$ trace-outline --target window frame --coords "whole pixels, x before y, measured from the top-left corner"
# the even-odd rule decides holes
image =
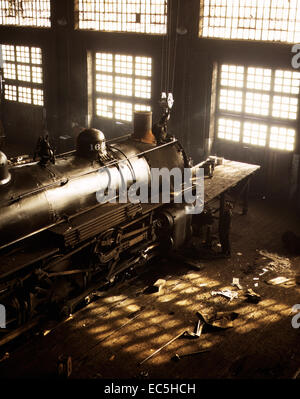
[[[148,111],[153,111],[153,103],[154,87],[153,70],[154,56],[147,54],[129,54],[131,51],[124,52],[124,50],[120,51],[116,50],[100,50],[98,49],[91,52],[91,71],[92,75],[91,82],[92,106],[92,119],[106,123],[115,123],[129,126],[133,121],[133,114],[135,110],[135,105],[143,105],[150,107]],[[132,75],[122,74],[115,71],[115,55],[126,56],[132,56],[132,64],[133,68]],[[114,91],[114,84],[116,75],[124,78],[128,77],[132,78],[132,96],[117,94]],[[96,70],[96,53],[112,54],[113,61],[112,66],[113,64],[112,72],[104,72]],[[148,77],[135,74],[135,59],[139,57],[151,58],[151,76]],[[119,101],[125,103],[132,103],[132,118],[130,121],[121,119],[115,117],[115,103]],[[96,91],[96,84],[97,80],[96,76],[98,74],[107,74],[108,76],[112,76],[113,88],[113,92],[111,93]],[[135,97],[135,80],[140,78],[150,81],[150,87],[151,91],[150,98]],[[113,103],[112,117],[110,118],[102,116],[97,114],[97,99],[104,99],[111,100]]]
[[[42,6],[48,2],[49,12],[49,16],[42,19],[45,24],[38,25],[38,21],[42,17],[37,14],[42,13],[46,11],[44,9],[38,10],[34,10],[34,5],[40,5],[40,2],[35,2],[35,3],[31,0],[30,6],[30,10],[33,14],[35,11],[36,15],[29,17],[28,16],[24,18],[19,16],[19,9],[14,16],[9,16],[11,17],[15,18],[16,22],[14,23],[2,23],[3,18],[10,18],[7,16],[3,15],[7,9],[1,7],[5,5],[5,0],[0,0],[0,26],[5,26],[14,27],[42,29],[51,29],[52,25],[52,17],[51,19],[52,9],[51,0],[43,0]],[[20,19],[29,20],[33,23],[20,23]],[[19,8],[19,3],[17,5]]]
[[[158,24],[158,26],[165,27],[163,33],[159,33],[155,32],[155,33],[143,31],[137,32],[139,31],[121,30],[110,29],[82,28],[80,26],[80,22],[79,0],[74,0],[74,26],[75,30],[82,31],[92,31],[104,33],[119,33],[123,34],[144,35],[148,35],[162,37],[166,36],[168,31],[169,15],[169,8],[170,10],[169,0],[164,0],[165,13],[164,16],[165,20],[165,24]],[[144,14],[151,16],[154,14]],[[99,23],[100,25],[100,21],[96,21]],[[134,23],[139,23],[138,21]]]
[[[300,93],[300,86],[299,89],[299,94],[293,94],[274,91],[275,75],[276,71],[288,71],[288,69],[268,66],[255,65],[251,63],[235,63],[222,61],[217,64],[217,75],[216,88],[213,136],[217,143],[221,143],[234,146],[249,147],[265,151],[274,151],[286,153],[292,153],[296,151],[298,140],[298,128],[300,116],[300,103],[299,99]],[[296,119],[281,118],[272,116],[274,96],[297,98],[297,112]],[[266,91],[257,89],[248,89],[247,84],[248,68],[259,68],[271,70],[271,75],[270,90]],[[246,93],[250,92],[269,95],[269,114],[266,116],[246,113]],[[274,127],[279,127],[295,130],[294,141],[292,150],[286,149],[274,148],[270,146],[271,130]],[[240,66],[244,67],[243,88],[237,87],[221,86],[222,65],[236,66]],[[228,90],[238,90],[242,91],[242,112],[237,112],[220,109],[220,95],[222,87]],[[244,124],[248,122],[263,125],[267,125],[267,133],[265,145],[253,144],[244,142]],[[240,132],[239,141],[218,137],[219,120],[222,118],[229,119],[233,121],[240,121]],[[289,72],[296,72],[294,69]]]
[[[45,108],[45,88],[44,77],[45,75],[43,59],[43,48],[36,45],[24,45],[8,43],[0,44],[1,47],[6,46],[12,46],[14,49],[14,61],[5,60],[2,48],[3,70],[3,76],[4,80],[3,85],[3,93],[2,97],[4,102],[9,103],[25,105],[34,107],[38,107]],[[29,62],[26,63],[18,61],[17,54],[17,47],[23,47],[29,49]],[[18,66],[25,66],[29,67],[30,73],[30,81],[18,79]],[[23,88],[31,90],[31,102],[21,101],[19,99],[19,90]],[[5,77],[5,70],[4,66],[6,62],[7,63],[15,66],[15,72],[16,78],[14,79]],[[6,86],[16,86],[16,100],[5,98],[6,93]],[[37,48],[40,50],[41,58],[41,63],[32,63],[32,48]],[[36,67],[41,68],[41,81],[40,83],[32,81],[33,75],[32,70]],[[34,103],[34,90],[40,90],[42,93],[42,100],[43,104],[38,104]]]
[[[206,26],[204,23],[206,18],[208,18],[208,22],[207,29],[211,28],[216,29],[221,29],[221,26],[211,26],[209,23],[211,18],[224,18],[224,24],[223,29],[226,29],[226,20],[228,13],[227,7],[223,6],[226,12],[224,16],[212,15],[205,16],[205,0],[198,0],[200,3],[198,30],[198,38],[203,39],[215,40],[238,41],[260,43],[272,43],[293,44],[300,41],[300,28],[296,31],[297,20],[292,21],[289,19],[286,20],[282,19],[275,19],[275,23],[271,15],[268,16],[268,19],[263,19],[264,17],[259,18],[259,15],[256,14],[254,20],[255,26],[251,28],[251,19],[247,19],[239,14],[239,15],[231,17],[230,36],[226,38],[224,34],[225,33],[215,36],[208,34],[204,36],[203,31]],[[240,22],[240,20],[249,21],[249,26],[239,26],[235,29],[249,30],[248,34],[248,38],[240,37],[232,37],[232,19],[235,18]],[[269,38],[272,33],[274,37],[278,31],[279,32],[279,36],[285,33],[287,37],[286,39],[268,38],[263,38],[264,32],[264,23],[268,23],[268,28],[265,33]],[[279,30],[276,27],[276,22],[280,21],[283,25],[286,21],[287,27],[292,23],[294,23],[294,31],[292,32],[283,29]],[[261,38],[258,39],[250,37],[250,31],[253,31],[255,36],[258,21],[261,22],[260,32]],[[259,6],[248,6],[238,4],[239,12],[247,7],[259,9]],[[209,4],[208,7],[214,7],[218,9],[222,7],[222,4],[214,5],[216,4]],[[276,7],[276,13],[279,9],[280,11],[279,15],[285,8],[281,7]],[[288,19],[294,10],[289,8]],[[275,26],[272,28],[269,27],[273,22]],[[273,9],[269,7],[270,14],[272,13]],[[264,13],[266,8],[262,7]],[[293,34],[293,38],[288,36]]]

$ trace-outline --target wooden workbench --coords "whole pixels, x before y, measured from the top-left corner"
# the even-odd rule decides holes
[[[210,203],[212,200],[219,199],[219,206],[217,207],[219,223],[219,236],[223,254],[230,257],[230,240],[231,218],[233,205],[226,207],[227,200],[226,196],[233,188],[237,187],[234,201],[228,201],[235,204],[239,201],[240,197],[242,201],[242,214],[247,214],[248,210],[248,199],[250,180],[251,177],[261,166],[227,160],[224,160],[223,164],[216,166],[212,177],[205,178],[204,185],[204,206],[208,205],[210,208]],[[207,237],[207,245],[211,241],[210,226],[208,226]]]
[[[204,195],[205,203],[207,203],[224,193],[231,188],[235,187],[236,185],[245,180],[247,184],[250,178],[261,166],[250,164],[227,160],[224,160],[224,164],[215,167],[214,173],[212,178],[205,178]]]

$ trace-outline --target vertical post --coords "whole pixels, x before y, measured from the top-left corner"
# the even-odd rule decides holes
[[[59,153],[70,149],[66,143],[60,139],[60,135],[66,137],[70,137],[72,117],[71,116],[71,104],[73,100],[71,97],[71,48],[71,35],[73,31],[74,23],[74,18],[73,14],[74,10],[73,5],[73,1],[65,0],[56,0],[51,2],[51,22],[53,38],[55,41],[55,49],[54,49],[57,62],[55,65],[57,72],[57,87],[56,104],[58,112],[57,119],[57,124],[58,128],[56,134],[56,144]]]
[[[0,43],[0,151],[3,146],[5,137],[3,123],[2,119],[3,111],[4,90],[4,72],[2,46]]]
[[[230,236],[231,220],[231,214],[232,216],[231,208],[232,208],[230,204],[225,202],[225,193],[226,192],[222,193],[220,199],[219,222],[219,235],[220,241],[222,248],[222,252],[225,257],[230,257],[231,253],[231,248],[229,234]]]
[[[220,196],[219,214],[219,230],[220,228],[220,227],[222,223],[222,219],[224,215],[225,203],[225,192],[223,192]]]
[[[246,182],[245,185],[243,195],[243,207],[242,214],[245,215],[248,213],[249,194],[250,182],[250,177],[248,177]]]

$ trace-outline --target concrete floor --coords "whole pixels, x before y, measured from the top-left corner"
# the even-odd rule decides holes
[[[34,336],[10,353],[8,359],[0,361],[0,377],[55,377],[58,357],[63,354],[72,357],[73,370],[70,378],[262,378],[292,378],[300,366],[300,329],[294,329],[291,324],[293,314],[292,306],[300,302],[300,286],[295,283],[295,272],[300,269],[300,257],[292,257],[285,253],[281,241],[281,234],[288,229],[300,234],[299,219],[289,212],[287,204],[273,205],[266,200],[259,199],[251,202],[248,216],[244,216],[234,213],[232,235],[232,255],[231,259],[199,260],[205,269],[200,271],[182,263],[168,260],[157,261],[138,276],[111,289],[102,296],[45,336]],[[193,331],[198,319],[196,312],[210,316],[223,311],[237,312],[238,316],[233,323],[233,327],[225,330],[214,330],[204,329],[199,339],[179,338],[142,365],[137,364],[184,330]],[[166,285],[157,293],[146,293],[144,289],[160,278],[166,280]],[[212,296],[210,292],[229,289],[238,293],[238,298],[230,300],[221,296]],[[276,286],[270,285],[265,282],[279,275],[292,279],[289,284]],[[249,287],[262,297],[258,304],[249,303],[244,294]],[[177,362],[170,359],[175,355],[197,351],[208,348],[206,353],[184,358]],[[239,278],[242,290],[231,285],[233,277]],[[268,270],[262,276],[263,269]]]

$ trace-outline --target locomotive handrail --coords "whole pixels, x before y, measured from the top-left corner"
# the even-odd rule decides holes
[[[106,138],[104,141],[106,143],[110,143],[111,141],[115,141],[119,140],[124,139],[131,136],[131,134],[126,134],[128,135],[121,136],[115,137],[117,138],[112,138],[107,140]],[[57,153],[56,158],[64,157],[64,156],[72,154],[77,151],[75,150],[70,150],[72,151],[68,151],[64,153],[58,154]]]
[[[67,184],[68,182],[100,171],[106,168],[117,164],[125,160],[113,160],[102,166],[93,170],[77,175],[73,176],[69,178],[64,178],[49,184],[39,187],[36,189],[10,199],[7,202],[8,204],[19,201],[24,198],[29,196],[43,191],[48,189]],[[175,138],[172,138],[172,141],[159,145],[147,150],[141,152],[130,157],[126,157],[127,161],[144,155],[160,148],[162,148],[177,142],[179,141]],[[0,202],[0,206],[5,204]],[[23,166],[28,166],[27,164]]]
[[[34,162],[29,162],[24,164],[16,165],[12,165],[10,169],[22,168],[23,167],[27,166],[31,166],[35,165],[39,163],[39,161],[32,161]],[[109,143],[112,141],[119,141],[128,137],[132,135],[130,134],[126,134],[128,135],[120,136],[108,140],[104,140],[105,143]],[[56,158],[62,158],[68,155],[70,155],[76,152],[76,150],[72,150],[59,154],[55,155]]]

